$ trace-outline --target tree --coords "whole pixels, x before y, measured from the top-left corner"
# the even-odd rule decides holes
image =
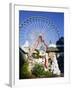
[[[57,48],[60,50],[58,51],[64,52],[64,37],[60,37],[58,41],[56,42]]]
[[[64,37],[60,37],[58,41],[56,43],[57,47],[59,50],[60,56],[57,58],[58,62],[59,68],[62,74],[63,73],[64,75]]]

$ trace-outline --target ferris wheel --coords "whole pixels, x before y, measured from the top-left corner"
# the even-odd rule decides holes
[[[50,41],[53,42],[53,40],[58,40],[60,38],[60,34],[59,29],[56,25],[50,18],[41,16],[32,16],[30,17],[29,17],[19,24],[19,31],[20,35],[22,33],[24,33],[23,36],[19,37],[22,38],[26,38],[26,40],[29,36],[29,40],[30,38],[32,42],[33,41],[37,39],[36,38],[40,35],[45,39],[43,40],[48,41],[47,43],[51,42]],[[25,36],[26,34],[27,36],[27,37]]]

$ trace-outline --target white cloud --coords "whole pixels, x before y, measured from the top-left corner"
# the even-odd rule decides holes
[[[29,43],[27,39],[25,43],[24,44],[23,46],[22,44],[23,49],[25,47],[29,47]]]

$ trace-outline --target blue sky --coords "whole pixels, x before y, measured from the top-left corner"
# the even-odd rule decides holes
[[[23,45],[27,40],[31,46],[35,41],[36,41],[38,36],[41,35],[42,35],[43,38],[48,45],[50,42],[50,41],[55,44],[58,39],[63,36],[64,36],[64,13],[54,12],[46,12],[32,11],[24,11],[20,10],[19,13],[19,42],[20,46]]]

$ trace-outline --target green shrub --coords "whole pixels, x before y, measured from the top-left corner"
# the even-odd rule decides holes
[[[25,62],[21,69],[21,77],[22,79],[26,78],[30,78],[31,76],[31,72],[29,70],[29,66],[28,62]]]
[[[37,77],[42,77],[44,74],[44,67],[40,64],[35,64],[35,66],[32,71],[33,74]]]
[[[27,60],[22,67],[21,70],[21,79],[34,78],[45,78],[52,77],[56,77],[58,76],[49,71],[45,71],[44,68],[45,67],[41,64],[35,64],[35,65],[32,71],[29,71],[29,64]]]
[[[44,78],[53,77],[57,77],[57,75],[52,73],[53,72],[47,71],[44,70],[44,66],[40,64],[35,64],[35,68],[34,66],[32,73],[33,74],[37,77]]]
[[[44,76],[47,77],[53,77],[53,73],[49,71],[44,71]]]

